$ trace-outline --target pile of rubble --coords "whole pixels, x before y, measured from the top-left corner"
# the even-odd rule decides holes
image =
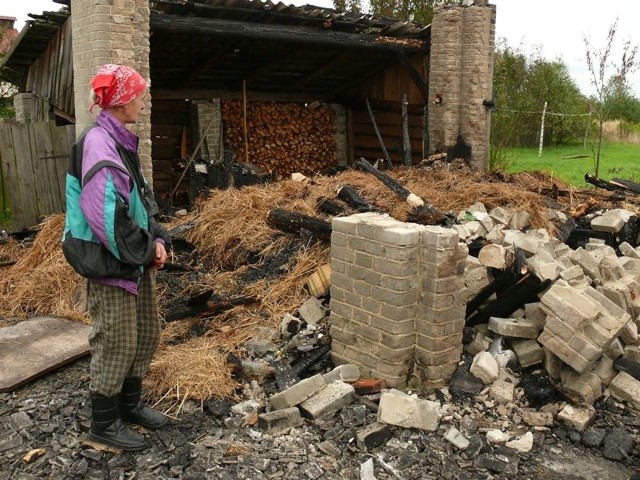
[[[383,379],[361,378],[357,365],[345,364],[325,373],[321,371],[289,386],[277,380],[283,354],[292,351],[309,352],[323,342],[324,326],[330,322],[329,307],[313,296],[299,308],[296,317],[285,318],[281,332],[273,332],[274,343],[280,334],[299,332],[283,347],[265,340],[247,346],[252,371],[276,376],[275,394],[247,395],[252,398],[236,406],[234,425],[257,425],[274,436],[302,426],[307,418],[315,423],[336,415],[361,418],[353,440],[361,451],[372,451],[389,441],[393,427],[416,429],[436,436],[459,454],[457,466],[516,475],[520,455],[529,453],[547,435],[561,431],[572,441],[599,451],[606,459],[638,463],[637,413],[640,409],[640,342],[638,334],[640,250],[619,238],[627,236],[638,218],[631,212],[619,209],[593,214],[581,245],[574,250],[544,229],[529,229],[527,212],[510,213],[499,207],[488,212],[480,202],[459,213],[454,227],[462,241],[474,246],[476,256],[469,255],[465,275],[470,305],[465,332],[465,353],[448,387],[428,391],[404,392],[387,387]],[[500,295],[529,276],[535,276],[537,288],[522,297],[500,302]],[[593,405],[619,412],[621,420],[609,422]],[[561,230],[569,219],[560,212],[553,210],[551,219]],[[505,273],[511,273],[511,283],[496,293],[495,285]],[[378,464],[397,478],[393,465],[378,457]],[[277,366],[275,370],[255,369],[260,363]],[[375,416],[372,422],[363,421],[367,414]],[[489,315],[491,311],[508,313],[501,316]],[[290,328],[297,318],[297,328]]]

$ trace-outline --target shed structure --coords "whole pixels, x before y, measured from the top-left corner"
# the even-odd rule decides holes
[[[150,109],[136,128],[141,140],[141,158],[157,192],[187,192],[189,181],[180,181],[187,159],[192,157],[212,168],[233,156],[237,162],[248,162],[279,178],[296,171],[311,174],[350,164],[361,156],[371,161],[388,156],[393,166],[415,164],[430,154],[446,151],[460,142],[467,147],[469,164],[484,169],[488,155],[490,111],[482,102],[491,98],[495,7],[482,1],[469,6],[439,7],[430,26],[306,5],[301,7],[257,0],[148,1],[138,0],[57,0],[62,10],[33,15],[0,64],[0,78],[18,85],[20,93],[14,97],[18,124],[46,122],[75,126],[76,137],[93,120],[88,111],[88,80],[102,63],[125,63],[136,68],[151,81]],[[9,163],[11,134],[2,134],[0,142],[3,169],[13,173]],[[55,212],[38,211],[39,216]],[[53,157],[63,162],[57,151]]]

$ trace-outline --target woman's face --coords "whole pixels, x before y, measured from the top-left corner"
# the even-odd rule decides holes
[[[123,107],[124,113],[123,123],[136,123],[138,119],[140,113],[145,107],[144,101],[147,95],[146,93],[142,93],[136,97],[128,104]]]

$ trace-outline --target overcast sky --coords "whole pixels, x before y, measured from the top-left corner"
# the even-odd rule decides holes
[[[621,47],[624,40],[630,40],[632,45],[640,45],[640,0],[538,0],[530,2],[524,2],[520,0],[489,0],[497,6],[496,38],[504,38],[511,47],[520,47],[526,54],[537,48],[541,49],[543,57],[549,60],[561,58],[568,67],[570,74],[584,94],[593,94],[586,63],[585,54],[584,35],[588,37],[597,51],[601,51],[606,46],[607,30],[618,19],[618,27],[613,47]],[[28,18],[27,14],[58,10],[62,7],[51,0],[2,0],[0,4],[0,16],[12,16],[18,18],[17,27],[20,30]],[[332,8],[331,0],[295,0],[283,2],[299,5],[310,4]],[[640,69],[629,78],[633,95],[640,99]],[[621,49],[613,49],[610,59],[618,64],[621,57]],[[635,60],[640,63],[640,56]]]

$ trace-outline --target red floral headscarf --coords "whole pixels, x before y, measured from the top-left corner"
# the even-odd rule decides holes
[[[126,105],[146,89],[147,83],[145,79],[133,69],[124,65],[110,64],[106,64],[101,66],[96,75],[92,78],[90,83],[93,91],[97,97],[90,109],[91,111],[95,105],[99,105],[103,109]]]

